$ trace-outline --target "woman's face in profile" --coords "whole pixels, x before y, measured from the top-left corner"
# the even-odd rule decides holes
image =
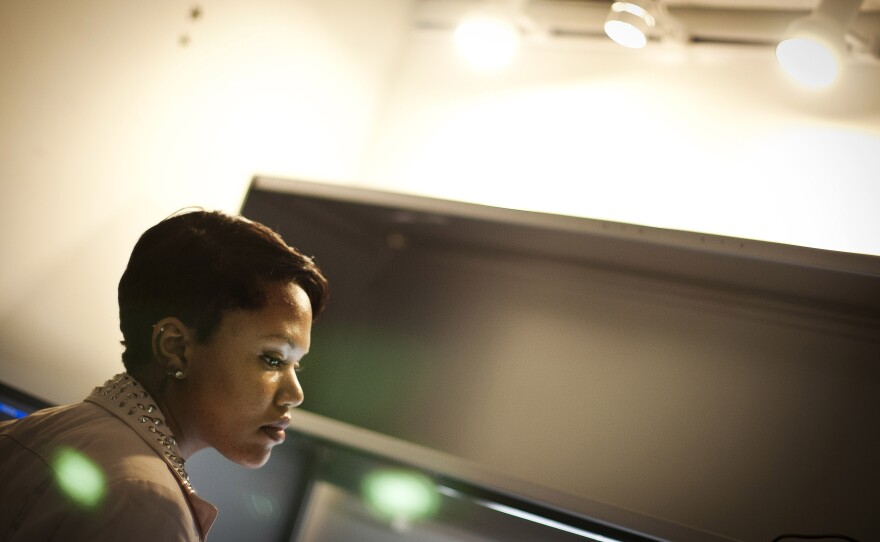
[[[304,396],[296,374],[301,360],[309,350],[312,319],[310,299],[296,283],[279,283],[267,285],[268,304],[260,309],[227,311],[212,335],[205,343],[190,343],[186,347],[187,375],[178,400],[184,411],[175,414],[188,446],[212,447],[233,462],[252,468],[262,466],[268,459],[272,448],[284,441],[284,430],[289,422],[289,409],[300,404]]]

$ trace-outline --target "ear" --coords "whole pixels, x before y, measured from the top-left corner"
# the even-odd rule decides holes
[[[160,320],[153,326],[152,345],[152,352],[155,359],[159,361],[166,373],[172,373],[179,370],[187,371],[186,347],[195,337],[195,330],[182,323],[178,318],[168,317]]]

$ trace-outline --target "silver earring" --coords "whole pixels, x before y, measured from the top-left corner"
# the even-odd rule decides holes
[[[181,380],[185,378],[185,374],[183,370],[176,370],[173,375],[175,379]]]

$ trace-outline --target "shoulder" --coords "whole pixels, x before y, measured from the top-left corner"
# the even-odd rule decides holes
[[[88,433],[92,436],[99,435],[108,427],[112,427],[115,423],[105,410],[93,404],[84,402],[76,404],[53,407],[37,411],[21,419],[0,424],[0,436],[6,436],[20,443],[21,445],[39,452],[41,448],[49,447],[56,441],[75,438],[84,433]]]
[[[0,467],[0,478],[5,479],[0,494],[5,502],[15,501],[15,505],[0,511],[0,540],[35,540],[52,539],[55,533],[83,533],[75,539],[198,540],[186,497],[167,465],[148,445],[123,422],[97,405],[83,403],[38,412],[14,423],[0,425],[0,456],[5,458]]]
[[[9,503],[0,512],[0,539],[14,541],[65,539],[70,541],[85,540],[156,540],[181,541],[200,540],[185,495],[161,459],[155,456],[139,455],[128,462],[90,463],[82,457],[73,455],[52,465],[28,450],[20,450],[21,454],[13,462],[19,466],[11,475],[1,492],[3,502]]]
[[[36,412],[11,424],[0,426],[0,449],[4,456],[16,458],[0,467],[4,471],[15,469],[17,462],[41,462],[57,471],[58,466],[82,467],[86,473],[91,465],[100,470],[102,477],[110,480],[131,478],[145,471],[155,471],[154,475],[168,474],[164,481],[175,483],[174,479],[164,466],[164,462],[140,437],[118,418],[97,405],[85,402],[79,404],[52,408]]]
[[[198,541],[199,536],[193,523],[185,501],[179,490],[144,479],[128,479],[109,484],[103,489],[99,498],[93,502],[77,502],[64,493],[57,485],[50,486],[19,521],[5,533],[0,532],[0,538],[16,541],[63,539],[67,541],[103,540]]]
[[[98,405],[85,402],[80,404],[40,411],[10,425],[0,427],[0,452],[11,461],[5,461],[0,470],[10,474],[21,466],[32,465],[36,468],[41,464],[57,478],[63,480],[66,472],[88,479],[90,475],[99,478],[106,487],[124,486],[145,481],[180,493],[179,485],[166,463],[146,441],[121,420]]]
[[[6,437],[38,455],[45,457],[53,455],[60,449],[69,448],[86,451],[93,450],[101,450],[102,454],[121,455],[143,447],[143,440],[134,433],[122,420],[96,404],[88,402],[51,408],[38,411],[12,423],[0,425],[0,437]]]

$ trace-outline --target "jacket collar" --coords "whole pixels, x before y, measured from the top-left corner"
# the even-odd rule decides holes
[[[150,448],[166,463],[183,490],[204,539],[217,516],[217,508],[197,495],[184,468],[185,461],[159,407],[144,387],[128,373],[120,373],[92,391],[86,400],[99,405],[120,419],[145,441]]]

